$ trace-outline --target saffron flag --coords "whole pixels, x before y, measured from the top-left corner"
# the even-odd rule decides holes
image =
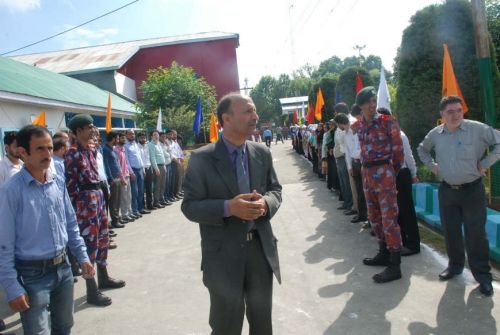
[[[218,139],[218,124],[217,119],[213,110],[211,114],[210,125],[210,130],[209,139],[211,143],[214,142],[216,142]]]
[[[44,127],[48,126],[46,124],[46,113],[47,112],[43,111],[33,120],[32,125],[36,125]]]
[[[193,130],[197,137],[198,136],[199,136],[200,131],[200,127],[203,122],[202,107],[201,97],[198,97],[197,103],[196,106],[196,111],[193,124]]]
[[[322,117],[322,109],[325,103],[324,102],[323,94],[322,93],[321,88],[318,89],[318,90],[315,108],[315,116],[316,120],[321,121]]]
[[[361,76],[360,77],[359,73],[356,73],[356,78],[355,76],[356,83],[355,92],[356,94],[363,89],[363,84]]]
[[[161,106],[159,109],[159,113],[158,115],[156,129],[158,132],[162,132],[162,117]]]
[[[453,95],[458,96],[462,99],[463,103],[463,108],[464,112],[468,112],[468,107],[463,96],[454,73],[453,67],[447,44],[443,44],[444,52],[443,63],[442,86],[442,97],[449,96]]]
[[[293,116],[293,124],[297,124],[298,119],[297,118],[297,111],[294,111]]]
[[[380,81],[377,96],[377,109],[381,107],[387,109],[391,112],[390,103],[390,96],[387,83],[386,81],[385,74],[383,67],[382,66],[380,73]]]
[[[309,124],[313,124],[314,122],[314,109],[312,107],[311,103],[309,103],[307,117],[306,115],[306,120],[308,123]]]
[[[108,133],[112,131],[111,112],[111,96],[109,92],[108,95],[108,99],[106,115],[106,120],[105,125],[106,133]]]

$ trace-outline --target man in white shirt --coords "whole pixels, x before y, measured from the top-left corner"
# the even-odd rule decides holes
[[[335,144],[334,149],[334,155],[336,160],[338,177],[339,177],[340,186],[341,194],[344,204],[337,209],[343,209],[345,215],[353,215],[357,213],[353,208],[353,199],[345,157],[345,133],[340,127],[336,129],[334,136],[334,140]],[[339,103],[334,106],[334,108],[337,116],[340,113],[347,117],[346,114],[350,111],[345,103]]]
[[[6,155],[0,162],[0,184],[2,184],[15,174],[20,171],[23,166],[23,163],[20,159],[20,157],[17,152],[17,144],[16,140],[17,132],[7,132],[4,137],[4,142]]]
[[[153,192],[152,194],[153,186],[153,173],[150,159],[149,150],[146,134],[141,132],[137,134],[139,149],[140,149],[141,157],[144,167],[144,192],[143,196],[139,195],[140,199],[139,201],[143,201],[144,207],[149,210],[153,209]]]
[[[172,196],[174,200],[180,200],[182,197],[182,183],[184,172],[183,161],[184,163],[184,155],[182,150],[176,140],[177,138],[177,132],[174,130],[168,130],[167,133],[167,137],[171,148],[172,160],[172,172],[173,176],[172,181],[173,186]]]
[[[350,126],[358,120],[350,115],[348,116],[344,114],[337,114],[334,119],[340,129],[343,129],[345,133],[345,158],[350,180],[352,177],[353,183],[353,196],[355,196],[357,205],[358,215],[351,220],[352,223],[363,222],[367,220],[367,211],[366,202],[364,195],[361,173],[360,148],[357,134],[354,134]]]

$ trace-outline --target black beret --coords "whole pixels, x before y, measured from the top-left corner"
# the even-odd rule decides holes
[[[357,93],[356,100],[356,104],[359,106],[365,104],[371,98],[377,95],[377,93],[374,87],[372,86],[367,86]]]
[[[93,119],[90,115],[86,114],[77,114],[68,122],[67,126],[74,132],[75,132],[77,128],[81,128],[87,125],[93,124]]]

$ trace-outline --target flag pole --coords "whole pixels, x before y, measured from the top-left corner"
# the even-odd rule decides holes
[[[204,142],[206,144],[207,144],[206,129],[206,128],[207,127],[203,126]],[[205,125],[204,118],[203,114],[202,113],[202,118],[203,122],[201,122]]]

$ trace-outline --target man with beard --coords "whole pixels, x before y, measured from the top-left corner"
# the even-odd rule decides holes
[[[23,163],[20,159],[20,157],[17,152],[17,145],[16,138],[17,132],[7,132],[4,137],[4,142],[6,155],[0,162],[0,184],[1,184],[8,180],[12,176],[21,170]]]
[[[153,196],[152,192],[153,188],[153,175],[151,163],[149,153],[149,149],[145,133],[138,133],[138,140],[141,157],[144,167],[144,194],[139,194],[139,201],[143,201],[144,207],[148,209],[148,211],[144,209],[143,210],[142,214],[146,214],[150,213],[149,210],[153,210]]]
[[[106,213],[104,197],[101,189],[96,156],[96,148],[89,145],[94,132],[93,120],[91,116],[84,114],[77,114],[69,121],[68,126],[76,138],[75,144],[70,147],[65,157],[66,186],[73,206],[75,210],[81,235],[85,242],[91,264],[97,263],[98,280],[100,289],[111,288],[119,288],[125,286],[125,282],[109,277],[107,269],[107,259],[109,242],[108,219]],[[111,299],[103,294],[98,289],[96,281],[92,279],[86,279],[87,295],[87,303],[102,306],[111,305]]]
[[[209,292],[211,304],[209,321],[213,335],[241,335],[245,309],[251,335],[272,335],[272,296],[273,272],[280,283],[280,275],[276,239],[273,234],[270,221],[281,204],[281,186],[274,171],[271,154],[268,148],[245,139],[254,131],[258,118],[254,103],[250,98],[237,93],[230,93],[221,99],[217,108],[218,120],[224,130],[220,140],[192,152],[184,185],[185,197],[181,207],[184,214],[189,220],[199,223],[201,237],[203,281]]]

